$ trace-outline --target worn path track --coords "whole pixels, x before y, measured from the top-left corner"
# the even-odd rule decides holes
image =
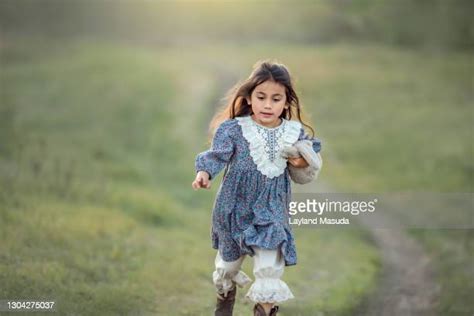
[[[393,228],[373,228],[372,222],[362,220],[361,224],[369,230],[381,254],[382,264],[381,277],[374,293],[367,298],[353,315],[368,316],[403,316],[436,315],[435,306],[439,296],[440,287],[435,281],[431,258],[425,252],[419,243],[407,234],[403,229]],[[312,185],[303,187],[296,185],[293,190],[294,193],[315,192],[337,193],[328,185],[317,181]],[[388,221],[379,213],[377,221],[381,227],[390,227],[390,225],[383,225],[383,221]]]

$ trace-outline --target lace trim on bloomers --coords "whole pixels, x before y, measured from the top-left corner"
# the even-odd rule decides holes
[[[250,154],[259,171],[269,178],[277,177],[283,173],[287,164],[287,159],[280,156],[283,147],[292,146],[298,139],[301,128],[301,122],[293,121],[282,118],[282,122],[278,127],[272,128],[268,128],[258,124],[249,116],[236,117],[242,129],[243,136],[249,143]]]
[[[245,296],[254,302],[265,303],[278,303],[284,301],[295,298],[293,294],[285,282],[277,278],[256,278],[255,282],[254,282]]]

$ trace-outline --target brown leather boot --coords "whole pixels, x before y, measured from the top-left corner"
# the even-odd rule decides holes
[[[228,295],[224,297],[224,295],[222,294],[217,293],[217,299],[215,311],[215,316],[232,316],[233,314],[233,306],[234,306],[237,287],[235,284],[233,289],[226,294]]]
[[[254,316],[267,316],[267,315],[263,307],[263,306],[258,303],[256,303],[254,307]]]
[[[276,306],[273,306],[270,312],[270,315],[268,316],[276,316],[279,309],[279,306],[275,305]]]
[[[257,303],[254,307],[254,316],[267,316],[267,315],[262,305],[261,305]],[[270,312],[269,316],[276,316],[279,309],[279,306],[275,305],[275,307],[274,305],[270,311]]]

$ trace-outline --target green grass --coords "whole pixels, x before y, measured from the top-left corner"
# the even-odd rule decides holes
[[[9,42],[2,50],[0,143],[0,297],[14,299],[46,298],[56,300],[60,313],[83,315],[150,314],[165,315],[209,315],[215,300],[212,277],[215,252],[211,247],[209,235],[210,211],[218,185],[216,180],[211,191],[192,192],[190,184],[194,176],[194,158],[198,150],[204,150],[205,134],[202,123],[208,110],[196,109],[197,117],[183,125],[185,117],[179,115],[180,110],[205,105],[207,86],[202,87],[202,101],[195,98],[199,93],[186,95],[182,78],[206,79],[213,84],[212,74],[200,71],[207,52],[195,50],[193,58],[185,58],[185,53],[169,50],[158,51],[96,43],[66,43],[59,49],[54,42],[39,48],[26,43]],[[337,315],[347,314],[374,284],[379,265],[375,247],[364,231],[296,230],[299,265],[285,270],[285,278],[299,300],[284,305],[281,315],[308,315],[316,310]],[[247,315],[252,305],[243,299],[244,291],[240,291],[235,315]],[[251,276],[252,265],[249,257],[243,269]]]
[[[418,191],[423,192],[472,192],[473,186],[472,131],[472,75],[474,70],[471,58],[467,53],[438,54],[430,51],[420,52],[380,47],[349,47],[342,45],[302,53],[301,60],[296,66],[308,104],[321,137],[326,140],[325,155],[325,169],[322,177],[343,191],[364,192]],[[474,291],[472,264],[473,229],[411,229],[409,233],[420,240],[433,259],[437,280],[441,286],[439,313],[443,315],[462,315],[472,313],[474,305],[468,294]],[[316,65],[303,71],[303,65],[312,59]]]
[[[75,314],[113,315],[117,314],[208,315],[214,302],[211,276],[215,251],[209,246],[210,209],[220,181],[214,181],[212,191],[191,191],[195,153],[205,150],[205,124],[210,120],[209,97],[219,78],[209,66],[223,64],[226,71],[244,78],[256,60],[269,56],[279,58],[290,67],[304,106],[312,115],[311,120],[323,142],[325,168],[319,178],[344,191],[373,192],[405,190],[457,192],[472,191],[472,106],[470,78],[473,69],[468,55],[454,53],[438,54],[372,46],[330,45],[321,47],[261,45],[241,50],[234,46],[209,45],[190,50],[163,48],[159,50],[85,42],[36,47],[26,42],[20,45],[13,43],[2,48],[0,133],[0,298],[48,297],[57,299],[59,311]],[[365,231],[295,229],[299,265],[286,269],[284,277],[299,300],[283,304],[282,315],[347,315],[374,286],[381,265],[375,247]],[[472,231],[417,230],[412,232],[426,247],[436,267],[436,276],[442,287],[440,314],[464,313],[474,309],[466,294],[473,291],[472,276]],[[240,290],[235,315],[247,315],[252,305],[242,298],[246,290]],[[243,269],[251,276],[252,265],[249,257]]]
[[[256,46],[249,46],[244,50],[231,46],[210,46],[201,50],[206,59],[225,62],[229,72],[238,74],[243,78],[248,75],[248,69],[256,60],[268,57],[275,58],[285,63],[293,74],[297,92],[318,135],[321,139],[325,164],[319,180],[328,183],[344,192],[455,192],[472,192],[473,186],[472,131],[472,76],[474,69],[471,56],[467,53],[426,51],[393,48],[377,45],[350,45],[290,46],[267,44]],[[418,239],[433,258],[437,280],[441,286],[439,314],[469,313],[474,310],[473,302],[467,296],[474,288],[472,265],[472,230],[416,229],[407,231]]]
[[[474,237],[473,230],[459,229],[441,229],[435,230],[409,229],[410,234],[422,241],[436,266],[436,277],[441,286],[441,297],[439,307],[440,313],[444,315],[470,315],[474,309],[474,305],[471,294],[474,290],[474,275],[472,267],[474,259]]]
[[[324,177],[341,190],[356,192],[389,192],[393,191],[430,192],[472,192],[473,186],[472,131],[472,75],[474,70],[470,55],[463,53],[438,54],[431,52],[416,52],[375,47],[348,47],[342,46],[319,50],[310,57],[320,61],[313,71],[302,71],[301,81],[309,97],[308,101],[322,138],[327,140]],[[474,305],[468,294],[474,291],[472,264],[473,229],[413,229],[407,231],[422,243],[433,258],[437,280],[441,286],[439,313],[443,315],[458,315],[473,313]]]

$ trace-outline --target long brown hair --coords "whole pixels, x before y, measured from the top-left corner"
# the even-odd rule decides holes
[[[291,76],[286,66],[275,61],[269,60],[263,60],[254,64],[252,72],[246,80],[240,81],[229,90],[224,98],[225,104],[216,113],[210,123],[208,134],[208,143],[210,144],[214,134],[218,127],[223,121],[237,117],[249,115],[253,113],[251,107],[246,100],[250,97],[255,87],[268,80],[278,83],[284,86],[286,91],[286,102],[289,106],[289,109],[284,109],[280,117],[289,120],[295,117],[305,126],[310,129],[313,137],[315,133],[312,127],[304,122],[302,118],[307,116],[303,113],[297,94],[294,89]]]

